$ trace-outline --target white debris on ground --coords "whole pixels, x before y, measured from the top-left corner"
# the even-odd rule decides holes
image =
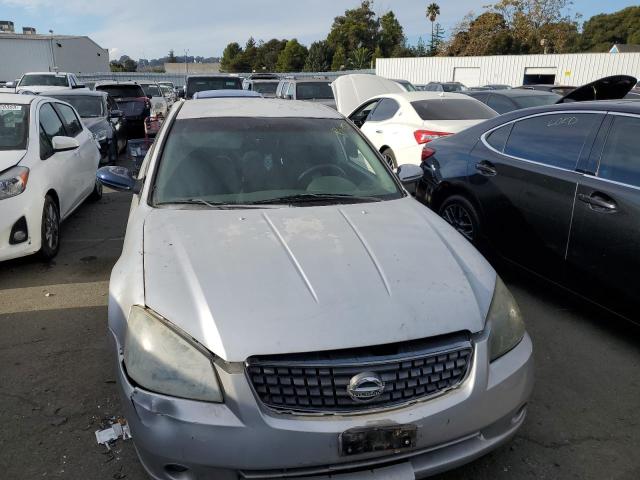
[[[113,417],[109,422],[110,426],[104,429],[95,431],[96,439],[98,444],[106,445],[107,450],[111,450],[111,446],[117,439],[127,440],[132,438],[126,419]]]

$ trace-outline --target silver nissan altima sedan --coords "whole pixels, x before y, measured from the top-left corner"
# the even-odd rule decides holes
[[[106,186],[134,193],[123,251],[110,280],[109,325],[122,404],[141,461],[151,478],[169,480],[269,478],[406,479],[420,478],[469,462],[506,442],[522,425],[533,383],[532,345],[515,300],[495,272],[473,246],[443,220],[413,199],[401,185],[421,176],[417,166],[402,166],[396,176],[353,124],[332,109],[318,104],[261,99],[207,99],[176,103],[135,179],[123,167],[104,167],[97,175]]]

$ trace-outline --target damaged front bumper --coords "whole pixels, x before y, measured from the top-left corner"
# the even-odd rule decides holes
[[[115,335],[111,335],[117,355],[117,372],[119,391],[140,460],[148,473],[153,479],[170,480],[214,479],[219,480],[250,478],[339,478],[342,472],[376,471],[383,478],[390,478],[385,470],[390,464],[402,466],[404,476],[392,478],[422,478],[466,463],[487,453],[511,438],[524,421],[526,406],[533,384],[532,344],[528,335],[509,353],[489,365],[486,335],[475,339],[473,366],[465,382],[458,388],[444,395],[408,406],[370,414],[311,416],[277,413],[263,406],[255,396],[245,376],[242,365],[237,365],[227,372],[217,368],[225,394],[225,403],[219,404],[186,400],[153,393],[132,385],[124,370],[122,352]],[[348,429],[390,425],[416,425],[418,431],[416,448],[398,453],[380,452],[347,457],[339,456],[339,435]]]

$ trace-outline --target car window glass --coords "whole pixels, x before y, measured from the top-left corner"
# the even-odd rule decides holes
[[[24,105],[4,103],[0,103],[0,151],[7,150],[21,150],[26,149],[29,126],[28,122],[29,112],[29,105]]]
[[[492,147],[502,153],[513,124],[508,124],[497,129],[490,133],[486,138],[487,143]]]
[[[491,109],[481,102],[471,98],[445,98],[444,99],[422,100],[411,102],[411,104],[422,120],[470,120],[487,119],[495,117],[496,113]]]
[[[66,131],[68,136],[72,137],[76,137],[83,129],[82,125],[79,119],[71,107],[61,104],[56,104],[56,108],[61,115]]]
[[[295,87],[295,82],[294,84],[293,82],[289,84],[287,91],[287,95],[292,95],[293,97],[294,93]]]
[[[500,114],[505,113],[511,111],[515,109],[515,107],[510,100],[501,95],[491,95],[487,101],[487,105],[494,110]]]
[[[369,116],[368,121],[380,121],[387,120],[393,117],[399,109],[400,107],[398,103],[395,100],[387,98],[383,98]]]
[[[39,113],[40,133],[40,153],[41,159],[45,159],[49,157],[53,154],[52,139],[55,136],[62,136],[66,135],[63,124],[51,105],[48,103],[42,106]]]
[[[370,114],[378,104],[379,100],[376,100],[361,107],[349,117],[358,127],[362,127],[367,120]]]
[[[522,120],[515,123],[504,150],[506,154],[551,166],[572,170],[574,169],[587,139],[596,121],[600,120],[600,114],[564,113],[563,114],[543,115]]]
[[[602,178],[635,186],[640,187],[640,118],[634,117],[616,116],[606,141],[597,175]]]

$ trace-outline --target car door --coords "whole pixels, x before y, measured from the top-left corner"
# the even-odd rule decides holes
[[[97,162],[96,157],[97,146],[91,135],[83,126],[77,114],[73,108],[67,105],[55,102],[54,106],[62,121],[68,136],[76,139],[80,147],[73,151],[74,155],[75,170],[74,175],[77,180],[75,192],[77,203],[85,199],[92,191],[95,185],[95,173],[98,165],[99,157]]]
[[[44,164],[43,172],[47,175],[50,185],[56,190],[60,204],[60,214],[63,219],[74,207],[77,196],[77,170],[75,166],[76,151],[53,152],[52,139],[56,136],[66,136],[67,134],[62,121],[50,102],[40,105],[38,114],[40,147],[40,157]]]
[[[472,151],[471,161],[468,165],[470,180],[483,208],[483,222],[486,234],[500,254],[548,278],[562,277],[575,194],[579,174],[576,169],[579,160],[589,153],[594,134],[602,121],[603,114],[584,112],[559,111],[525,117],[485,133]]]
[[[398,147],[396,144],[400,135],[399,129],[400,125],[392,120],[400,108],[399,102],[391,98],[381,98],[367,117],[366,122],[362,125],[361,131],[379,151],[385,145],[393,148]]]
[[[579,182],[567,259],[570,276],[570,285],[589,298],[633,319],[640,319],[637,309],[640,304],[640,285],[637,280],[640,269],[640,185],[640,116],[614,114],[602,149],[594,148],[591,166]]]

